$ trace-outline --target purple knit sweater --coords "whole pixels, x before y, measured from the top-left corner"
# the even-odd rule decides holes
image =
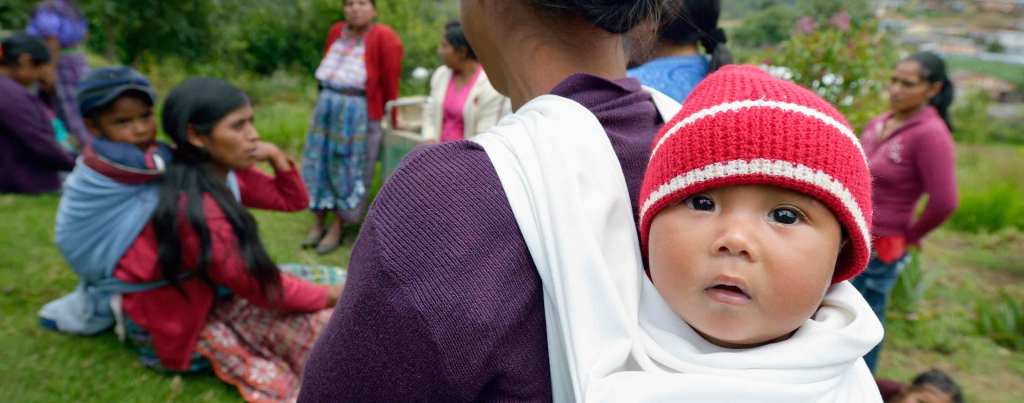
[[[51,119],[43,102],[16,82],[5,76],[0,76],[0,193],[39,193],[59,190],[61,185],[58,172],[71,170],[74,166],[74,159],[62,149],[55,139]]]
[[[300,398],[302,402],[493,401],[551,401],[551,390],[541,284],[495,170],[482,148],[471,142],[464,141],[419,148],[407,157],[381,190],[368,215],[353,249],[345,291],[306,365]],[[663,124],[650,97],[633,78],[614,82],[579,73],[563,81],[551,93],[575,100],[595,114],[607,132],[624,171],[634,208],[653,135]]]

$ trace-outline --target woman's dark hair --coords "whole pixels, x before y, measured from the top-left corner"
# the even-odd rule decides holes
[[[725,45],[727,39],[725,31],[718,27],[718,22],[721,10],[721,0],[684,0],[679,2],[679,8],[666,17],[659,31],[659,39],[674,45],[687,45],[700,43],[711,57],[709,72],[713,72],[723,65],[732,64],[732,55]]]
[[[375,9],[376,9],[376,4],[375,0],[368,0]],[[350,0],[343,0],[343,5],[349,1]]]
[[[911,387],[930,385],[949,395],[954,403],[964,403],[964,398],[960,386],[945,372],[938,369],[931,369],[916,376],[913,380]]]
[[[445,26],[445,31],[444,36],[446,41],[456,50],[465,50],[467,57],[472,60],[477,60],[477,56],[465,37],[465,34],[461,24],[459,21],[450,21]]]
[[[48,63],[51,57],[49,51],[44,42],[40,39],[23,33],[20,33],[3,40],[0,44],[0,54],[2,54],[2,58],[0,58],[0,64],[7,66],[14,66],[18,65],[18,61],[22,54],[29,54],[32,62],[36,66]]]
[[[627,32],[646,20],[657,20],[665,10],[669,9],[669,5],[677,2],[680,0],[634,0],[630,1],[616,0],[530,0],[534,5],[546,9],[582,15],[585,19],[600,28],[612,33],[619,34]]]
[[[200,244],[200,250],[194,269],[198,276],[213,286],[206,271],[211,259],[211,236],[203,208],[203,195],[210,195],[227,218],[237,239],[237,244],[248,272],[256,279],[265,293],[280,290],[280,272],[264,248],[258,234],[258,227],[254,218],[239,202],[227,186],[223,178],[218,176],[209,165],[210,154],[188,141],[189,129],[202,136],[209,136],[218,122],[227,115],[249,103],[247,96],[239,89],[221,80],[208,78],[190,78],[173,89],[168,96],[163,107],[162,124],[164,131],[175,143],[174,159],[164,177],[158,205],[153,218],[157,235],[159,260],[164,279],[183,292],[178,282],[184,265],[181,258],[180,229],[183,216],[198,236]]]
[[[947,72],[946,66],[942,58],[934,53],[925,51],[912,54],[903,61],[915,61],[920,65],[922,78],[932,84],[937,83],[942,83],[942,88],[939,93],[934,96],[929,100],[929,104],[935,107],[951,132],[955,130],[949,113],[949,108],[954,99],[954,86]]]

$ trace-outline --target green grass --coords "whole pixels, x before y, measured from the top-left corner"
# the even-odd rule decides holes
[[[237,393],[210,374],[182,376],[158,373],[140,366],[134,354],[110,332],[93,337],[77,337],[46,331],[38,327],[36,313],[43,304],[71,290],[77,281],[53,245],[53,225],[58,196],[49,195],[37,197],[0,195],[0,347],[0,389],[3,401],[30,402],[74,401],[79,402],[230,402],[239,400]],[[931,284],[912,296],[914,316],[893,315],[887,330],[887,345],[881,357],[880,376],[903,380],[934,366],[952,373],[963,385],[971,402],[1024,402],[1024,352],[1008,350],[976,331],[975,319],[978,301],[990,301],[1002,293],[1024,301],[1024,232],[1012,229],[975,233],[958,232],[946,227],[926,239],[918,268],[931,279]],[[1024,153],[1024,148],[986,145],[958,146],[958,175],[961,191],[966,194],[1004,182],[1017,190],[1024,189]],[[275,261],[346,265],[358,227],[349,227],[344,248],[324,258],[298,248],[312,217],[307,213],[256,212],[265,245]],[[295,154],[296,147],[300,148],[311,103],[275,101],[258,105],[257,124],[263,136]],[[372,190],[379,188],[381,180],[376,177]]]
[[[59,198],[54,195],[33,197],[2,195],[0,199],[0,280],[0,360],[0,389],[4,393],[3,401],[20,402],[52,402],[56,400],[83,402],[150,402],[159,401],[182,402],[229,402],[239,400],[237,392],[210,374],[179,376],[159,373],[142,367],[128,347],[120,343],[110,331],[91,337],[70,336],[44,330],[38,326],[36,313],[43,304],[71,290],[77,282],[53,244],[53,222]],[[277,261],[347,265],[350,248],[357,228],[349,228],[348,240],[341,250],[325,257],[298,249],[312,216],[306,213],[255,212],[261,227],[261,234],[270,253]]]
[[[962,56],[950,55],[946,57],[946,61],[951,71],[968,71],[993,76],[1007,81],[1016,85],[1018,89],[1024,88],[1024,66],[1001,62],[980,60]]]

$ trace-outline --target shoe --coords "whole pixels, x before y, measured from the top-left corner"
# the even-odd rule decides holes
[[[344,239],[344,234],[341,234],[336,242],[325,244],[323,242],[319,242],[316,247],[315,252],[319,255],[326,255],[334,251],[339,248],[342,244]]]
[[[301,246],[302,249],[307,249],[316,247],[319,243],[322,238],[326,235],[326,231],[321,231],[318,235],[312,234],[307,236],[305,240],[302,241]]]

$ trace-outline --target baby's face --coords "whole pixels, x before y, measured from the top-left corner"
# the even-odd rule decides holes
[[[97,117],[86,120],[87,126],[95,133],[112,141],[117,142],[132,144],[142,148],[149,146],[156,138],[157,128],[152,106],[136,96],[122,96],[115,100],[108,110],[100,113]]]
[[[829,209],[814,198],[773,186],[738,185],[718,188],[694,195],[677,205],[662,210],[652,221],[648,247],[652,282],[661,295],[679,316],[709,341],[720,346],[734,348],[753,347],[787,337],[816,312],[831,282],[841,246],[841,226]]]

